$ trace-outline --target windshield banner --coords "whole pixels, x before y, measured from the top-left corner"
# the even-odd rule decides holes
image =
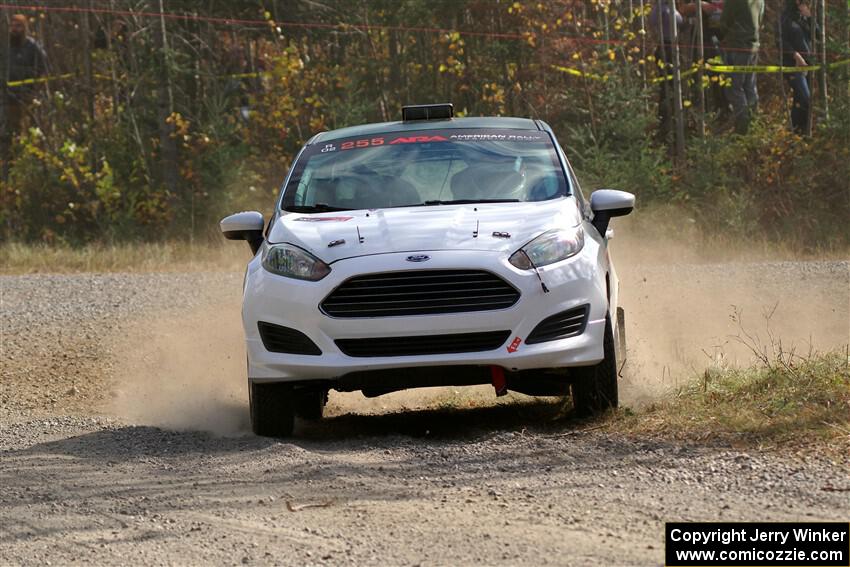
[[[323,153],[361,149],[380,146],[394,146],[406,144],[426,144],[446,142],[509,142],[532,143],[549,143],[548,133],[542,131],[524,130],[451,129],[449,130],[433,130],[411,131],[346,138],[322,144],[316,144],[314,152]]]

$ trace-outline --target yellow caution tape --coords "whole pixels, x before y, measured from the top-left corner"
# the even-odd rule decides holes
[[[721,73],[795,73],[821,70],[822,65],[794,66],[761,65],[749,66],[720,65],[711,63],[707,63],[704,67],[708,70]],[[825,65],[829,69],[833,69],[850,64],[850,58]]]
[[[761,65],[749,66],[739,66],[714,63],[717,59],[713,59],[701,66],[704,70],[719,73],[795,73],[821,70],[822,65],[796,66]],[[62,80],[74,77],[73,72],[60,75],[34,78],[8,82],[7,87],[15,87],[48,82],[54,80]],[[607,81],[610,75],[605,74],[601,75],[587,72],[573,68],[556,65],[552,65],[553,69],[575,76],[596,80]],[[221,78],[232,78],[237,79],[262,77],[270,74],[266,72],[254,72],[225,75]],[[850,65],[850,58],[826,65],[828,69],[833,69]],[[681,73],[682,78],[692,75],[700,70],[700,66],[696,64]],[[652,78],[651,83],[673,80],[673,74]],[[109,76],[95,74],[94,78],[105,80],[112,80]]]
[[[576,76],[581,76],[598,80],[608,80],[609,76],[607,75],[600,75],[584,72],[577,69],[553,65],[552,67],[562,72]],[[695,64],[693,67],[681,73],[679,77],[683,78],[694,74],[700,69]],[[672,74],[654,78],[650,82],[655,83],[669,80],[673,80],[674,76]]]
[[[69,74],[47,77],[42,77],[26,79],[15,81],[11,81],[7,83],[7,86],[14,87],[32,84],[41,83],[47,82],[51,80],[57,80],[66,79],[74,76],[74,74],[69,73]]]
[[[719,73],[797,73],[821,70],[822,65],[800,66],[789,66],[767,65],[743,66],[729,65],[707,62],[702,65],[703,70]],[[555,65],[551,65],[554,69],[572,75],[597,80],[608,80],[609,75],[600,75],[586,72],[578,69]],[[682,72],[679,77],[683,78],[697,73],[700,69],[700,65],[695,64],[690,68]],[[829,63],[826,68],[833,69],[850,64],[850,59]],[[656,83],[673,80],[675,75],[670,74],[653,78],[650,82]]]
[[[723,65],[705,64],[706,70],[721,73],[796,73],[820,70],[821,65],[803,66],[785,66],[763,65],[744,66],[728,65]]]
[[[694,74],[699,71],[699,65],[694,65],[689,69],[680,73],[680,79]],[[654,78],[649,82],[654,83],[660,83],[658,82],[673,80],[675,75],[665,75],[658,77]]]
[[[560,66],[552,65],[553,68],[562,72],[576,76],[584,76],[583,72],[577,69]]]
[[[69,79],[79,75],[71,72],[66,74],[33,78],[7,82],[7,87],[15,87],[43,83],[51,81]],[[270,74],[265,72],[258,72],[254,73],[243,73],[220,76],[219,78],[251,78],[260,77]],[[93,78],[101,80],[113,80],[111,76],[100,74],[93,74]]]
[[[235,78],[239,79],[244,78],[256,78],[264,76],[270,73],[255,72],[253,73],[242,73],[226,75],[225,74],[224,78]]]
[[[552,65],[553,68],[562,72],[576,76],[586,77],[590,79],[597,80],[608,81],[608,74],[601,75],[585,72],[578,69],[560,66],[556,65]]]

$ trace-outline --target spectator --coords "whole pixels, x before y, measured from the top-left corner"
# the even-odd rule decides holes
[[[707,56],[713,49],[713,45],[712,38],[717,32],[723,12],[723,1],[702,1],[703,23],[704,27],[703,42]],[[696,19],[697,15],[697,6],[696,2],[691,2],[680,5],[679,10],[684,17]]]
[[[720,53],[718,36],[723,7],[723,1],[701,1],[703,28],[703,61],[712,61],[720,57]],[[707,110],[717,112],[719,116],[727,113],[729,107],[724,90],[721,86],[719,73],[711,71],[706,71],[704,76],[708,78],[708,94],[706,101]],[[683,16],[690,20],[691,29],[691,52],[690,57],[692,61],[699,61],[699,53],[697,15],[697,2],[689,2],[678,7]],[[696,85],[696,89],[702,89],[703,85]]]
[[[18,14],[12,17],[10,26],[9,55],[9,80],[7,104],[7,133],[12,135],[20,130],[27,107],[31,101],[36,89],[34,83],[14,84],[23,81],[40,77],[46,74],[46,55],[40,44],[28,35],[28,24],[26,16]]]
[[[673,73],[673,51],[672,47],[673,37],[673,15],[678,26],[682,25],[683,19],[678,10],[674,11],[667,0],[656,0],[649,18],[650,29],[657,39],[658,43],[655,54],[658,65],[662,72],[662,76],[659,82],[658,107],[658,116],[659,128],[658,133],[659,141],[666,141],[672,130],[672,98],[673,94],[672,81],[663,78]]]
[[[786,5],[781,17],[779,34],[781,43],[782,64],[789,67],[810,65],[812,57],[811,51],[812,29],[810,6],[810,0],[786,0]],[[802,135],[808,132],[811,104],[811,95],[807,77],[805,71],[786,75],[787,80],[793,92],[793,105],[791,111],[791,123],[793,131]]]
[[[722,16],[723,10],[723,1],[714,2],[708,1],[701,2],[703,17],[703,43],[705,52],[708,58],[714,47],[712,39],[717,33]],[[697,4],[694,2],[679,5],[679,10],[684,17],[694,20],[697,20]],[[691,46],[696,49],[698,45],[695,44]],[[691,23],[695,26],[695,21]]]
[[[764,0],[726,0],[721,19],[721,38],[727,64],[735,66],[749,66],[756,65],[758,60],[759,33],[764,15]],[[736,133],[746,134],[749,128],[750,116],[757,109],[758,98],[756,76],[753,72],[731,73],[731,86],[727,90],[727,97],[732,107]]]

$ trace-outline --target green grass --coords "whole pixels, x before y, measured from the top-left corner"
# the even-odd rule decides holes
[[[821,448],[829,446],[846,454],[850,446],[850,359],[847,350],[803,357],[777,357],[745,370],[732,368],[708,370],[700,377],[640,411],[620,413],[611,423],[611,428],[628,433],[697,440],[715,440],[770,446],[785,444],[796,446],[814,443]]]

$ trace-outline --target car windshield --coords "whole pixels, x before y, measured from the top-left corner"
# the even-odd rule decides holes
[[[546,132],[519,130],[454,129],[413,131],[348,138],[317,143],[307,147],[299,159],[283,195],[282,208],[289,211],[315,212],[464,203],[542,201],[568,195],[567,181],[556,155],[553,143]]]

